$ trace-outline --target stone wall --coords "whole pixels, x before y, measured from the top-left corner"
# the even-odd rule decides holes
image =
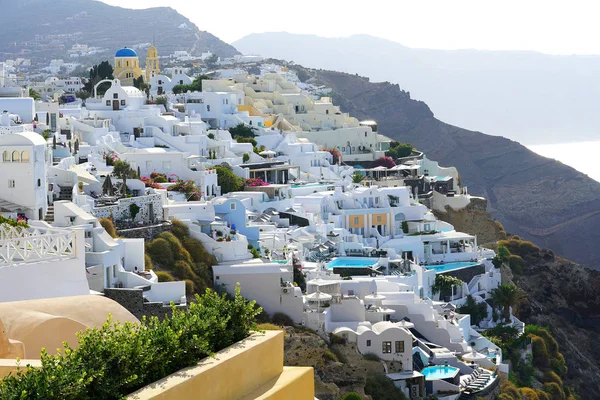
[[[143,289],[117,288],[106,288],[104,291],[104,295],[109,298],[118,303],[132,313],[137,318],[141,320],[144,316],[149,317],[155,316],[162,320],[166,316],[171,314],[172,311],[170,306],[159,303],[145,302],[143,296]],[[187,308],[187,306],[176,306],[179,308]]]
[[[146,224],[156,221],[160,221],[164,220],[162,198],[160,194],[152,194],[143,196],[127,198],[122,198],[118,200],[118,204],[114,205],[94,208],[92,210],[92,214],[99,219],[102,218],[110,218],[115,221],[132,219],[131,218],[130,204],[136,204],[140,209],[133,222],[142,222]],[[150,215],[150,205],[152,205],[152,215]]]
[[[134,228],[129,229],[117,230],[118,236],[125,238],[142,238],[146,240],[146,241],[150,241],[154,239],[163,232],[172,231],[172,222],[165,221],[160,224],[142,227]]]

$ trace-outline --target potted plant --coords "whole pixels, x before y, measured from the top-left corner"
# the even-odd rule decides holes
[[[225,242],[230,242],[231,241],[231,237],[228,235],[225,240],[227,241]]]
[[[223,238],[221,237],[220,236],[217,240],[217,242],[223,242]]]
[[[231,230],[230,233],[232,235],[236,235],[237,231],[235,230]]]

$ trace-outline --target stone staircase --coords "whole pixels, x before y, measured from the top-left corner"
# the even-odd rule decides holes
[[[53,205],[49,205],[46,212],[44,219],[44,221],[50,224],[52,224],[54,221],[54,207]]]

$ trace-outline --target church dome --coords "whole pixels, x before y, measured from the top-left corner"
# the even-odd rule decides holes
[[[137,53],[133,50],[129,48],[125,47],[116,52],[115,57],[137,57]]]

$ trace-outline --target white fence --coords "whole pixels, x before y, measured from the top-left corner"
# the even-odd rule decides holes
[[[75,243],[76,236],[74,231],[68,231],[34,228],[21,228],[9,226],[4,224],[0,226],[0,268],[17,264],[26,263],[31,263],[53,259],[76,258]]]

